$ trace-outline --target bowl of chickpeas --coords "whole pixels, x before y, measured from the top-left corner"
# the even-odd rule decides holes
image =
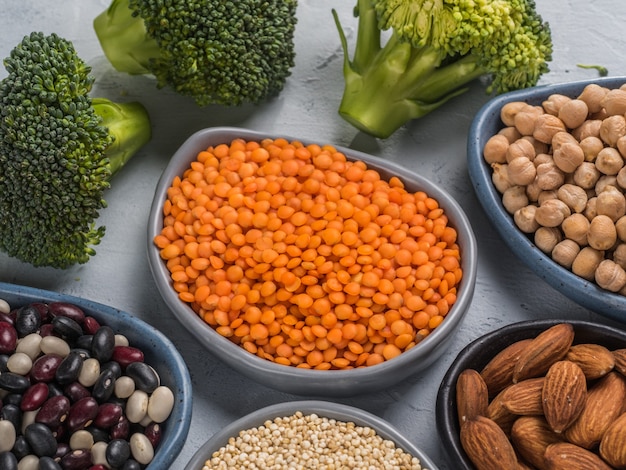
[[[410,470],[437,470],[436,466],[423,451],[385,420],[373,414],[355,407],[321,400],[302,400],[271,405],[253,412],[236,420],[209,438],[187,464],[185,470],[229,469],[237,466],[248,468],[399,468]],[[255,449],[250,449],[252,441]]]
[[[469,221],[460,207],[441,187],[390,162],[346,148],[238,128],[209,128],[193,134],[175,153],[157,185],[148,223],[148,254],[152,273],[163,299],[178,320],[214,355],[247,377],[278,390],[302,395],[347,396],[384,389],[433,363],[453,338],[473,298],[477,264],[476,243]]]
[[[617,321],[626,321],[626,198],[626,169],[624,165],[626,153],[626,77],[605,77],[589,80],[537,87],[504,94],[488,102],[475,116],[470,129],[467,147],[468,171],[477,196],[491,222],[509,248],[535,273],[555,289],[582,306]]]

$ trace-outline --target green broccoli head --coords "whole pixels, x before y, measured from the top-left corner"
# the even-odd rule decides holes
[[[547,72],[552,52],[552,41],[549,26],[540,16],[533,0],[377,0],[358,0],[355,12],[359,21],[357,39],[353,58],[349,59],[345,34],[334,13],[344,52],[344,67],[345,89],[339,111],[342,116],[360,130],[381,138],[387,137],[409,120],[424,116],[466,90],[469,82],[479,77],[490,78],[487,93],[499,93],[534,86],[542,75]],[[390,31],[387,41],[381,46],[382,31]]]
[[[47,35],[35,32],[24,38],[3,62],[8,74],[0,83],[0,221],[0,248],[9,255],[34,265],[66,268],[75,263],[85,263],[95,252],[92,246],[99,243],[105,231],[104,227],[97,227],[95,222],[101,209],[107,206],[102,194],[109,186],[111,177],[151,136],[150,121],[144,108],[138,103],[117,104],[102,98],[92,100],[88,95],[94,83],[90,68],[80,58],[70,42],[54,34]],[[117,126],[119,121],[125,122],[122,127]]]
[[[108,9],[95,18],[94,27],[106,56],[118,71],[134,74],[153,74],[159,88],[169,86],[178,93],[192,97],[200,105],[217,104],[231,106],[247,103],[255,104],[281,92],[294,64],[295,54],[293,39],[296,22],[297,0],[273,0],[260,2],[247,0],[231,1],[171,1],[166,5],[160,0],[113,0]]]

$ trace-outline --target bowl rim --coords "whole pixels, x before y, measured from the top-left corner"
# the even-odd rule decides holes
[[[458,431],[458,421],[456,407],[456,381],[461,371],[467,368],[477,354],[482,352],[485,358],[480,365],[485,366],[489,359],[508,345],[516,341],[527,338],[531,338],[550,327],[560,323],[566,323],[571,324],[580,336],[580,330],[612,339],[619,337],[623,339],[626,345],[626,331],[618,327],[586,320],[574,320],[558,318],[527,320],[512,323],[486,333],[470,342],[459,352],[446,371],[438,389],[435,406],[436,425],[440,441],[449,452],[449,460],[455,459],[454,463],[459,470],[476,470],[462,448]],[[575,337],[575,344],[579,342]],[[489,351],[488,356],[484,351]]]
[[[149,332],[153,344],[162,343],[169,352],[165,361],[170,367],[177,391],[176,395],[181,397],[175,401],[174,409],[168,419],[168,438],[166,442],[162,441],[156,450],[154,459],[146,468],[154,468],[153,461],[163,468],[169,468],[181,452],[190,428],[193,402],[192,384],[187,365],[173,343],[162,333],[156,328],[141,319],[114,307],[73,295],[56,292],[22,285],[0,282],[0,299],[5,299],[9,296],[25,299],[26,302],[30,301],[53,302],[57,301],[75,303],[88,314],[103,315],[110,317],[133,328],[137,328],[143,332]]]
[[[430,470],[437,470],[436,465],[422,450],[415,445],[396,428],[383,418],[354,406],[321,400],[297,400],[270,405],[252,412],[232,422],[210,437],[196,452],[186,465],[185,470],[200,470],[205,461],[210,457],[211,453],[225,445],[230,437],[235,436],[242,430],[260,426],[266,421],[279,417],[287,417],[300,410],[304,415],[313,414],[346,422],[353,422],[358,426],[366,426],[375,430],[377,434],[385,439],[394,441],[396,445],[420,460],[422,468]]]
[[[505,104],[514,101],[525,101],[531,104],[539,104],[551,94],[556,93],[572,96],[579,94],[588,84],[595,84],[612,88],[626,83],[626,77],[600,77],[600,78],[546,85],[502,94],[488,101],[476,114],[470,126],[467,144],[468,173],[478,199],[492,225],[512,252],[538,276],[555,289],[587,309],[621,322],[626,322],[626,296],[603,289],[593,282],[588,281],[561,266],[544,253],[523,233],[515,226],[512,216],[504,209],[501,196],[497,191],[491,180],[491,167],[484,161],[482,150],[485,142],[492,135],[491,131],[500,129],[504,126],[499,119],[500,108]]]
[[[206,348],[232,367],[247,375],[250,365],[267,371],[282,380],[297,381],[304,377],[313,378],[321,382],[311,383],[307,393],[317,393],[324,395],[330,393],[328,385],[323,381],[331,379],[340,387],[368,377],[375,373],[393,369],[405,370],[415,364],[414,355],[419,351],[426,353],[433,351],[440,343],[453,332],[462,320],[472,300],[477,272],[477,245],[470,221],[459,204],[445,191],[418,174],[414,173],[399,165],[362,152],[336,145],[332,145],[349,158],[362,160],[370,167],[383,167],[385,171],[401,178],[403,182],[412,181],[424,188],[429,195],[435,198],[451,217],[454,225],[463,238],[463,249],[465,254],[462,259],[463,277],[457,300],[449,317],[411,351],[417,351],[412,354],[408,351],[389,361],[373,366],[348,370],[310,370],[276,364],[252,354],[238,347],[233,349],[234,344],[216,332],[193,311],[190,306],[181,302],[172,288],[161,288],[161,284],[167,280],[169,286],[169,274],[152,240],[162,225],[161,205],[172,178],[180,174],[177,168],[194,160],[198,151],[216,143],[229,142],[236,137],[248,140],[258,140],[266,138],[282,138],[292,141],[299,141],[306,145],[314,141],[282,134],[256,131],[235,127],[210,127],[194,132],[175,152],[158,181],[149,215],[147,234],[148,256],[149,264],[161,295],[172,312]],[[231,348],[233,352],[225,357],[219,354],[221,348]]]

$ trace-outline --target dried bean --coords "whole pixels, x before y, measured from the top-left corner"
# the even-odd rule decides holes
[[[11,372],[5,372],[0,375],[0,389],[10,392],[17,393],[22,393],[30,386],[30,382],[28,378]]]
[[[35,361],[41,353],[40,344],[43,338],[37,333],[33,333],[19,339],[18,343],[15,349],[15,352],[22,352],[28,355],[31,359],[31,360]]]
[[[18,470],[18,459],[13,453],[9,451],[0,452],[0,467],[4,470]]]
[[[51,457],[47,456],[46,456],[39,458],[38,469],[39,470],[63,470],[63,469],[60,464]]]
[[[126,367],[125,374],[132,378],[135,382],[136,388],[147,393],[152,393],[159,385],[159,377],[152,367],[145,363],[141,362],[135,362],[130,364]]]
[[[20,404],[21,411],[32,411],[41,407],[46,400],[48,396],[48,385],[44,382],[39,382],[32,385],[25,391]]]
[[[128,441],[121,439],[115,439],[110,441],[108,446],[106,450],[106,459],[109,464],[110,465],[115,468],[123,466],[126,461],[130,458],[131,454],[131,449]]]
[[[93,335],[80,335],[75,342],[75,346],[78,348],[85,350],[88,352],[89,357],[92,357],[91,351],[93,338]]]
[[[115,337],[115,345],[118,346],[129,346],[129,341],[127,337],[125,335],[121,334],[116,334]]]
[[[72,432],[90,425],[97,415],[99,406],[97,401],[93,397],[89,396],[81,399],[71,406],[68,415],[66,423],[70,432]]]
[[[96,382],[95,382],[91,391],[93,396],[97,401],[102,403],[106,401],[110,398],[113,393],[115,387],[115,383],[118,376],[117,371],[113,369],[108,369],[101,373]]]
[[[29,374],[29,373],[32,368],[33,362],[27,354],[23,353],[15,353],[8,357],[6,367],[8,371],[24,376]]]
[[[18,309],[15,324],[15,328],[19,337],[23,337],[29,334],[37,332],[41,325],[41,316],[38,309],[31,304]]]
[[[151,462],[154,456],[154,450],[150,442],[147,437],[143,434],[139,433],[134,433],[130,438],[130,444],[131,452],[133,457],[138,463],[146,465]]]
[[[130,459],[129,459],[120,470],[141,470],[142,468],[141,464],[139,464],[136,460]]]
[[[98,427],[103,429],[107,429],[114,425],[114,424],[118,423],[123,414],[123,410],[121,406],[115,403],[103,403],[99,408],[98,413],[94,420],[93,424]]]
[[[100,364],[98,360],[94,358],[89,358],[84,361],[79,375],[78,382],[85,387],[90,387],[94,385],[98,378],[100,374]]]
[[[11,421],[5,420],[0,420],[0,452],[10,451],[13,447],[15,443],[16,439],[17,433],[16,429]]]
[[[158,386],[154,391],[149,398],[147,413],[154,422],[161,423],[167,419],[173,409],[174,401],[174,396],[172,391],[168,387],[162,386]]]
[[[55,459],[59,460],[65,455],[72,451],[71,450],[68,444],[64,442],[60,442],[57,447],[57,450],[54,457]]]
[[[75,432],[71,435],[69,441],[69,445],[72,450],[85,449],[91,449],[94,444],[94,436],[88,431],[83,429]]]
[[[62,302],[51,302],[48,306],[48,310],[53,317],[57,317],[61,316],[70,318],[80,325],[84,322],[85,315],[84,311],[76,305],[70,303]]]
[[[128,398],[125,412],[128,419],[132,423],[139,423],[146,416],[148,407],[149,400],[149,396],[145,391],[141,390],[135,390],[132,395]]]
[[[0,321],[0,353],[5,354],[11,354],[15,350],[17,343],[18,335],[16,329],[9,323],[5,321]]]
[[[35,421],[46,425],[54,430],[66,419],[70,408],[70,399],[63,395],[52,397],[45,401],[39,410],[35,418]]]
[[[134,362],[144,362],[144,356],[142,351],[136,348],[129,346],[116,346],[113,351],[112,359],[118,362],[122,368],[126,368],[130,364]]]
[[[122,376],[116,381],[114,394],[119,398],[125,399],[131,396],[135,389],[135,383],[133,379],[127,376]]]
[[[61,466],[65,470],[81,470],[89,467],[91,463],[91,451],[84,449],[78,449],[70,452],[62,457],[60,461]]]
[[[67,385],[64,389],[65,394],[69,399],[73,404],[81,399],[91,396],[89,390],[84,386],[78,382],[74,382]]]
[[[71,342],[75,341],[77,338],[83,334],[82,328],[79,323],[78,323],[71,318],[63,316],[57,316],[52,320],[52,324],[55,332],[61,337]]]
[[[58,383],[64,385],[77,381],[81,372],[83,365],[83,358],[79,351],[73,350],[66,356],[60,364],[55,374],[55,378]]]
[[[93,335],[92,346],[92,356],[102,362],[110,361],[115,345],[115,335],[111,327],[103,326]]]
[[[23,435],[18,435],[15,440],[12,450],[12,452],[18,460],[32,453],[32,450],[26,439]],[[0,468],[4,468],[1,464]]]
[[[0,421],[9,421],[17,431],[22,428],[22,413],[18,405],[14,404],[4,404],[0,412]]]
[[[106,458],[106,451],[109,443],[103,442],[95,442],[91,449],[90,448],[91,453],[92,463],[93,464],[90,468],[90,470],[94,470],[98,465],[103,466],[103,470],[104,469],[110,468]]]
[[[51,354],[53,353],[65,357],[69,354],[70,350],[69,344],[64,340],[56,336],[47,336],[42,339],[40,345],[41,351],[45,354]]]
[[[99,427],[93,424],[85,428],[86,431],[90,432],[93,438],[94,442],[102,442],[107,443],[110,439],[108,431]]]
[[[30,454],[19,460],[18,465],[18,470],[38,470],[38,465],[39,459],[35,454]]]
[[[83,324],[83,329],[85,333],[89,335],[93,335],[100,327],[100,323],[95,318],[90,316],[86,316],[84,319]]]
[[[118,422],[112,426],[109,432],[111,439],[127,439],[130,435],[130,421],[123,415]]]
[[[0,354],[0,373],[8,371],[8,361],[10,357],[10,356],[6,354]]]
[[[33,364],[30,374],[30,378],[35,382],[51,382],[55,377],[56,372],[63,359],[64,358],[56,354],[45,354],[36,359]]]
[[[45,456],[49,456],[51,457],[55,455],[57,447],[57,442],[51,430],[44,424],[35,422],[28,425],[24,431],[24,435],[34,454],[40,457]]]
[[[39,334],[42,338],[51,336],[55,336],[54,330],[52,324],[46,323],[41,326],[38,332]]]
[[[157,448],[161,440],[162,436],[162,426],[158,423],[154,422],[145,427],[144,433],[153,446],[153,448]]]
[[[35,419],[36,415],[38,412],[38,410],[34,410],[30,411],[27,411],[22,413],[22,418],[21,431],[23,435],[25,433],[25,429],[31,424],[35,423]]]

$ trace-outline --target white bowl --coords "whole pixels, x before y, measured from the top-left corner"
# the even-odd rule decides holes
[[[369,167],[378,170],[383,178],[397,176],[404,182],[407,190],[412,191],[423,190],[437,200],[448,216],[451,224],[457,230],[462,259],[463,278],[458,289],[457,299],[442,323],[417,345],[393,359],[374,366],[343,370],[310,370],[276,364],[250,353],[219,334],[196,314],[189,305],[181,301],[171,285],[170,274],[153,240],[163,227],[162,206],[172,179],[182,174],[196,157],[198,152],[211,146],[230,142],[236,138],[242,138],[249,141],[280,137],[238,128],[209,128],[193,134],[176,152],[158,182],[149,217],[147,237],[149,263],[156,283],[165,302],[176,317],[209,351],[234,369],[254,380],[269,387],[294,394],[325,396],[348,396],[383,389],[431,365],[446,349],[457,331],[473,297],[476,278],[477,260],[476,242],[468,219],[456,201],[437,185],[401,167],[379,158],[346,148],[336,147],[338,151],[344,152],[348,159],[364,161]],[[279,136],[291,141],[296,140],[305,141],[287,136]]]

